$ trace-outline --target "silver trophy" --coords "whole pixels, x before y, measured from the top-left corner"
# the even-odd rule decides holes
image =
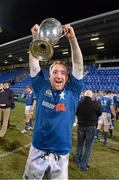
[[[56,45],[61,37],[65,36],[63,35],[62,34],[63,31],[61,23],[56,19],[54,18],[49,18],[45,19],[40,25],[40,28],[38,34],[36,38],[32,43],[31,41],[30,47],[30,51],[32,55],[40,61],[47,61],[52,58],[54,51],[54,45]]]

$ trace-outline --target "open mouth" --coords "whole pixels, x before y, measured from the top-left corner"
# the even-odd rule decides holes
[[[61,81],[55,81],[56,84],[61,84],[63,82]]]

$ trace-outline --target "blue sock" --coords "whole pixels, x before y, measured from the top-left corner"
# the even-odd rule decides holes
[[[29,123],[27,121],[25,125],[25,130],[28,130]]]
[[[96,134],[97,139],[99,139],[99,135],[100,131],[98,128]]]
[[[29,125],[32,126],[32,119],[29,120]]]
[[[104,137],[104,142],[106,145],[107,141],[107,136],[108,132],[104,132],[103,139]]]

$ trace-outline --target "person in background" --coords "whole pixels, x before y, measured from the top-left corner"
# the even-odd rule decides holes
[[[116,114],[116,122],[118,120],[119,116],[118,114],[119,110],[119,97],[117,93],[115,91],[113,94],[113,99],[114,107]]]
[[[8,90],[9,94],[10,106],[11,109],[10,108],[10,114],[8,123],[8,127],[15,127],[15,125],[11,124],[10,125],[11,117],[11,110],[13,110],[15,107],[14,94],[13,90],[11,89],[10,88],[10,84],[8,82],[4,82],[3,85],[4,90],[7,92]]]
[[[70,77],[68,80],[68,69],[66,64],[62,61],[54,61],[49,70],[49,81],[43,78],[39,60],[32,56],[30,52],[29,58],[30,74],[32,78],[32,83],[36,96],[36,112],[35,123],[33,133],[32,144],[30,148],[28,159],[26,163],[23,179],[42,179],[47,171],[48,179],[68,180],[68,170],[69,154],[72,148],[72,129],[75,118],[76,111],[81,90],[83,86],[83,59],[82,54],[72,26],[68,25],[63,26],[63,31],[70,44],[71,48],[72,72]],[[39,25],[35,24],[31,30],[32,32],[33,40],[36,35],[40,29]]]
[[[109,137],[112,138],[113,136],[113,132],[115,128],[116,122],[118,119],[118,111],[119,97],[115,94],[117,93],[111,92],[113,93],[112,98],[113,102],[113,106],[116,114],[116,118],[114,117],[112,113],[111,114],[111,121],[109,129]]]
[[[77,147],[75,159],[76,164],[79,166],[81,171],[85,171],[89,169],[89,165],[88,163],[91,152],[92,147],[94,139],[96,132],[96,126],[98,122],[98,118],[102,113],[102,112],[97,102],[98,101],[92,100],[93,96],[93,92],[90,90],[86,90],[84,94],[84,98],[80,101],[79,102],[76,115],[77,115],[78,123],[77,141]]]
[[[9,88],[3,88],[8,86],[8,84],[6,81],[3,85],[3,82],[0,86],[0,118],[1,126],[0,133],[0,137],[4,137],[7,131],[8,124],[10,116],[11,106],[12,99],[11,92]]]
[[[21,98],[25,98],[25,120],[26,120],[24,129],[20,132],[23,133],[27,133],[29,129],[30,130],[33,130],[33,126],[32,122],[34,109],[36,104],[35,97],[35,95],[32,89],[32,86],[28,86],[25,90],[21,96]]]
[[[0,130],[1,128],[3,123],[3,119],[1,105],[0,107]],[[3,83],[0,83],[0,99],[3,95],[4,91],[3,87]]]
[[[96,136],[96,137],[94,138],[99,139],[100,129],[102,128],[102,124],[104,126],[103,137],[103,144],[106,145],[107,145],[107,138],[109,129],[111,122],[111,113],[114,119],[116,119],[116,114],[114,108],[113,100],[112,99],[113,95],[112,91],[107,91],[105,95],[104,96],[100,96],[98,99],[98,102],[102,110],[102,115],[99,117],[97,129]]]

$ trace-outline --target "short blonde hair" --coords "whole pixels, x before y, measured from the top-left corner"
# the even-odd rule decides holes
[[[33,89],[31,85],[30,85],[25,88],[29,88],[31,91]]]
[[[92,98],[93,96],[93,92],[90,90],[88,90],[84,92],[84,96],[86,96]]]
[[[63,61],[57,61],[59,60],[55,61],[54,60],[53,65],[52,63],[49,69],[50,74],[51,72],[53,67],[57,64],[65,65],[63,66],[65,67],[67,72],[68,72],[68,68],[67,64]]]

